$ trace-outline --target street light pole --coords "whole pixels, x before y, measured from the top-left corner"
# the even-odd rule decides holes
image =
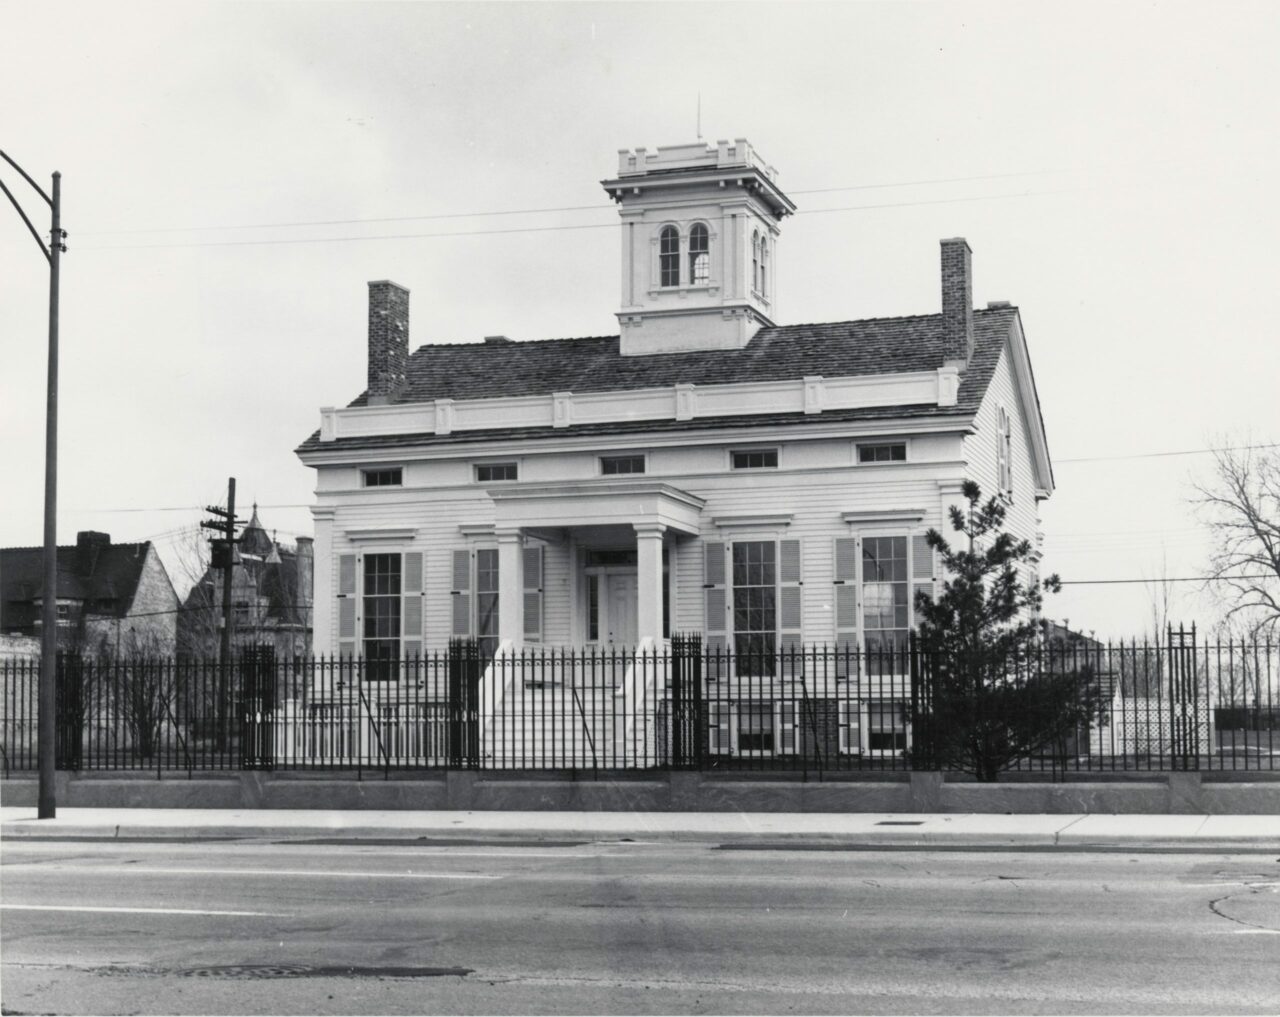
[[[38,819],[56,818],[55,771],[55,736],[57,628],[57,580],[56,547],[58,356],[59,316],[59,274],[61,243],[60,210],[60,172],[55,171],[52,176],[49,303],[44,526],[44,593],[42,599],[42,649],[39,706],[39,772]]]
[[[51,208],[51,231],[47,247],[27,215],[7,187],[0,180],[0,189],[9,199],[38,243],[50,266],[46,432],[41,665],[38,698],[38,762],[39,768],[38,819],[56,818],[55,774],[57,614],[56,514],[59,285],[60,253],[66,250],[60,220],[60,171],[52,173],[52,196],[46,194],[25,171],[2,150],[0,157],[17,171]]]

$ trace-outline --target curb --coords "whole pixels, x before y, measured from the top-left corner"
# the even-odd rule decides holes
[[[1233,837],[1120,834],[1072,834],[1066,830],[1055,832],[989,832],[973,831],[798,832],[623,829],[605,831],[584,828],[470,829],[413,829],[365,826],[339,827],[315,825],[280,827],[238,825],[172,826],[77,824],[62,825],[34,819],[0,825],[0,840],[185,841],[216,840],[298,842],[319,839],[349,841],[372,840],[403,842],[406,847],[425,840],[434,846],[452,841],[520,842],[663,843],[751,846],[761,849],[915,848],[920,850],[1027,848],[1085,851],[1146,850],[1171,851],[1280,851],[1274,835],[1244,833]]]

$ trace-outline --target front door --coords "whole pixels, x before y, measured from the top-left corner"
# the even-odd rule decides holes
[[[638,594],[637,575],[633,573],[609,573],[605,575],[605,640],[619,647],[633,648],[637,641],[637,606]]]

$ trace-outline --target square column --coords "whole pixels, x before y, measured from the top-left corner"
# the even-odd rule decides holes
[[[523,643],[523,533],[519,528],[511,529],[500,529],[495,532],[498,546],[498,581],[499,587],[498,610],[499,615],[498,634],[500,641],[510,640],[517,648]]]
[[[662,554],[666,527],[659,523],[638,523],[634,525],[637,541],[637,636],[640,641],[650,637],[656,644],[662,640],[663,572]]]

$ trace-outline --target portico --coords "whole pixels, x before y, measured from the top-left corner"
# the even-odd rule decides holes
[[[519,646],[526,638],[526,598],[534,590],[525,571],[528,557],[524,552],[534,541],[570,545],[571,627],[579,643],[611,643],[619,647],[663,640],[664,554],[679,540],[697,536],[704,499],[665,483],[633,480],[604,481],[491,489],[499,560],[498,637]]]

